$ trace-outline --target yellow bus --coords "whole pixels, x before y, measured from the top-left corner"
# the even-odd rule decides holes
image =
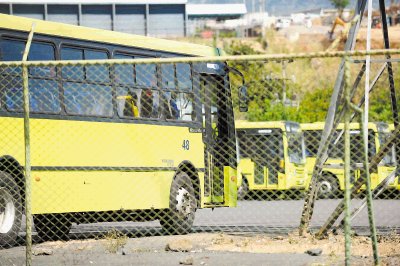
[[[258,122],[236,121],[236,126],[239,151],[238,180],[238,199],[244,199],[250,191],[264,190],[275,191],[280,191],[303,190],[306,188],[307,173],[305,167],[306,160],[303,134],[298,123],[285,121],[269,122]]]
[[[236,144],[233,111],[228,68],[225,63],[208,62],[202,63],[160,63],[136,64],[122,61],[141,58],[160,58],[220,55],[221,50],[205,46],[120,33],[0,14],[0,45],[1,61],[21,61],[32,22],[36,24],[27,61],[53,61],[53,65],[29,66],[32,185],[32,211],[36,230],[42,239],[67,239],[71,223],[132,220],[136,217],[159,220],[165,232],[180,234],[189,232],[193,223],[196,209],[236,205]],[[19,230],[25,202],[23,110],[21,67],[3,67],[0,61],[0,128],[0,245],[14,244]],[[66,65],[67,60],[96,60],[107,59],[107,64],[83,64]]]
[[[396,190],[400,190],[400,185],[399,176],[396,176],[395,180],[393,182],[393,186],[394,186],[398,189]],[[390,125],[389,123],[389,128],[390,132],[393,132],[394,130],[394,125],[392,122]],[[393,151],[395,163],[395,164],[397,168],[397,163],[395,151],[395,147],[392,148]]]
[[[320,186],[319,193],[320,197],[338,197],[344,189],[344,144],[343,133],[337,144],[329,148],[328,153],[328,158],[323,167],[322,175],[320,178]],[[324,122],[318,122],[314,123],[305,123],[300,125],[304,133],[306,145],[307,163],[307,167],[309,174],[309,183],[313,170],[320,141],[324,127]],[[363,161],[362,136],[359,123],[350,123],[350,132],[351,144],[350,148],[351,156],[351,183],[362,176],[363,168]],[[389,128],[387,124],[383,122],[370,122],[368,125],[368,154],[369,158],[373,157],[390,134]],[[394,153],[392,152],[385,156],[383,160],[379,164],[377,168],[370,173],[371,179],[371,188],[373,189],[391,173],[395,168],[395,162]],[[336,138],[344,128],[344,124],[339,124],[338,128],[335,133]],[[391,183],[388,189],[392,189],[396,183]]]
[[[340,188],[340,184],[344,185],[344,162],[341,153],[337,153],[340,151],[340,147],[336,149],[328,149],[329,156],[323,167],[322,178],[320,178],[318,195],[322,198],[335,197],[339,194]],[[309,176],[307,183],[307,187],[309,186],[311,179],[313,170],[315,163],[320,141],[324,127],[324,122],[317,122],[313,123],[302,123],[301,128],[303,132],[305,141],[307,162],[306,161],[306,166]]]

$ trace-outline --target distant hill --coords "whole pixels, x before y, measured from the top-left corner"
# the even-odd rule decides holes
[[[245,2],[248,12],[252,12],[254,8],[254,10],[259,12],[261,3],[265,2],[266,10],[270,15],[281,16],[286,15],[290,15],[291,13],[302,12],[324,8],[333,8],[330,0],[263,0],[200,0],[188,0],[188,3],[209,4],[216,4],[237,3],[241,3]],[[347,8],[354,8],[358,0],[350,0],[350,4]],[[378,1],[373,1],[375,9],[378,5]],[[390,3],[390,0],[385,0],[387,7]]]

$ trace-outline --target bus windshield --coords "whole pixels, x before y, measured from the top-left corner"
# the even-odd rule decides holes
[[[381,162],[381,164],[385,165],[386,166],[390,165],[392,166],[396,164],[395,157],[395,152],[394,147],[393,145],[390,151],[391,152],[386,153]],[[379,137],[379,144],[381,148],[387,140],[390,136],[390,133],[386,132],[379,132],[378,139]]]
[[[305,147],[304,136],[302,132],[298,123],[288,122],[287,122],[285,126],[286,130],[288,145],[288,151],[289,159],[291,163],[301,164],[305,164]]]
[[[302,164],[304,164],[306,159],[305,158],[305,150],[304,137],[302,133],[303,132],[287,132],[288,146],[288,151],[289,159],[291,163]]]

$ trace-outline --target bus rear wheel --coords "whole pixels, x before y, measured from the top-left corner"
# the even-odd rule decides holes
[[[69,236],[68,236],[70,229],[72,225],[71,221],[63,214],[39,214],[34,216],[34,223],[38,236],[41,241],[54,241],[61,240],[65,241],[69,240]]]
[[[21,197],[20,193],[19,188],[14,179],[8,173],[0,171],[0,246],[5,246],[10,247],[15,245],[17,241],[18,234],[20,229],[22,216],[22,208]]]
[[[172,182],[170,193],[169,205],[169,209],[165,212],[162,218],[160,219],[160,223],[165,233],[170,234],[186,234],[190,232],[194,221],[195,214],[197,207],[197,203],[194,190],[193,185],[188,175],[183,172],[177,174]]]

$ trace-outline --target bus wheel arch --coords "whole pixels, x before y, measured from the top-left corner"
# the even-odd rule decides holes
[[[7,155],[0,157],[0,172],[4,172],[9,174],[14,180],[18,187],[21,198],[22,206],[22,211],[24,211],[25,201],[25,177],[23,172],[23,168],[19,162],[13,157],[8,155]]]

